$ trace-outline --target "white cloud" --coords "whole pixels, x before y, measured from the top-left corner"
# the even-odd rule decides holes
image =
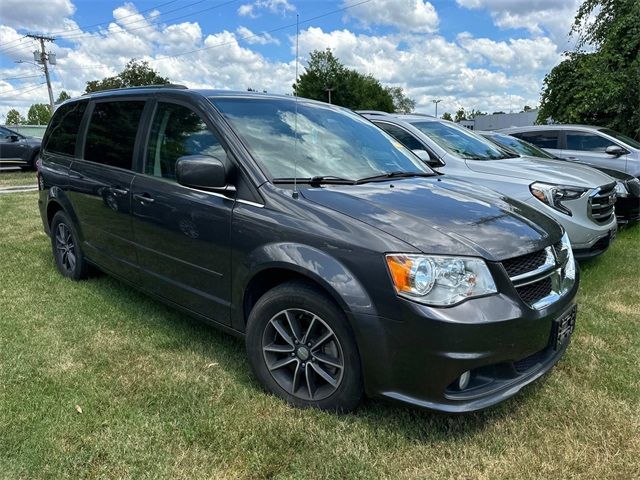
[[[286,0],[257,0],[252,3],[244,4],[238,8],[238,14],[241,16],[248,16],[254,18],[259,16],[258,10],[266,10],[272,13],[285,16],[287,12],[291,12],[296,10],[296,8]]]
[[[346,15],[350,17],[358,20],[365,25],[384,25],[396,27],[400,31],[427,33],[437,32],[439,20],[435,9],[431,3],[425,0],[373,0],[370,2],[356,6],[347,11]],[[343,6],[345,7],[353,4],[353,2],[344,1]]]
[[[244,26],[240,26],[236,31],[240,38],[239,39],[246,42],[250,44],[260,44],[258,45],[274,44],[279,45],[280,41],[276,38],[265,32],[256,34],[252,31]]]
[[[48,32],[72,29],[78,26],[67,18],[73,14],[76,9],[70,0],[31,0],[28,4],[23,0],[2,0],[2,6],[0,9],[0,23],[18,29],[25,29],[34,30],[40,32]]]
[[[569,48],[569,42],[568,35],[580,1],[576,0],[534,0],[530,1],[518,0],[456,0],[458,5],[470,9],[485,9],[489,11],[496,26],[505,29],[512,29],[523,28],[535,35],[543,35],[547,33],[556,44],[563,50]]]

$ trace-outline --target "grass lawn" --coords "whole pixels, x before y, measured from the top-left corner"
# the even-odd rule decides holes
[[[27,171],[23,172],[19,170],[14,171],[0,171],[0,187],[32,185],[37,185],[36,175],[36,171]]]
[[[640,226],[622,231],[610,252],[583,267],[577,329],[567,355],[551,373],[511,400],[491,410],[465,416],[449,416],[368,401],[354,414],[341,416],[310,410],[297,410],[262,392],[250,373],[241,342],[182,315],[104,275],[77,284],[61,277],[55,270],[49,245],[36,210],[37,193],[0,195],[0,403],[0,478],[332,478],[605,478],[628,479],[640,477]]]

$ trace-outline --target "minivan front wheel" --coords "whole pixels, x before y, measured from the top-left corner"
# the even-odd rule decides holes
[[[328,297],[313,287],[300,282],[288,282],[273,289],[261,297],[251,312],[249,318],[246,340],[247,351],[253,371],[266,389],[296,406],[338,411],[351,411],[360,403],[363,392],[359,357],[354,339],[344,314]]]
[[[62,210],[55,214],[51,224],[51,238],[53,255],[58,269],[61,274],[74,280],[79,280],[86,277],[88,266],[80,247],[78,239],[72,224],[68,216]]]

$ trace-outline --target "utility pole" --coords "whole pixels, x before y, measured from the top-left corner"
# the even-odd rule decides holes
[[[34,52],[34,58],[38,63],[42,64],[47,83],[50,107],[51,114],[53,114],[54,108],[54,101],[48,65],[50,63],[55,65],[55,54],[50,54],[45,51],[45,41],[49,42],[53,42],[56,38],[33,34],[29,34],[25,36],[39,41],[40,45],[39,59],[38,56],[38,51]]]
[[[435,105],[435,117],[438,118],[438,103],[439,103],[443,100],[441,99],[433,99],[432,101]]]

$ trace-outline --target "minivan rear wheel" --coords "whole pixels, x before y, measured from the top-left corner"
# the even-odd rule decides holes
[[[53,255],[58,269],[63,276],[76,280],[84,279],[87,276],[88,266],[79,244],[79,240],[72,223],[66,213],[62,211],[58,211],[54,216],[51,223],[51,238]]]
[[[355,409],[360,402],[363,395],[360,361],[355,341],[343,311],[326,295],[312,286],[301,282],[288,282],[271,289],[259,299],[249,315],[246,339],[247,352],[253,372],[265,388],[294,406],[346,412]]]

